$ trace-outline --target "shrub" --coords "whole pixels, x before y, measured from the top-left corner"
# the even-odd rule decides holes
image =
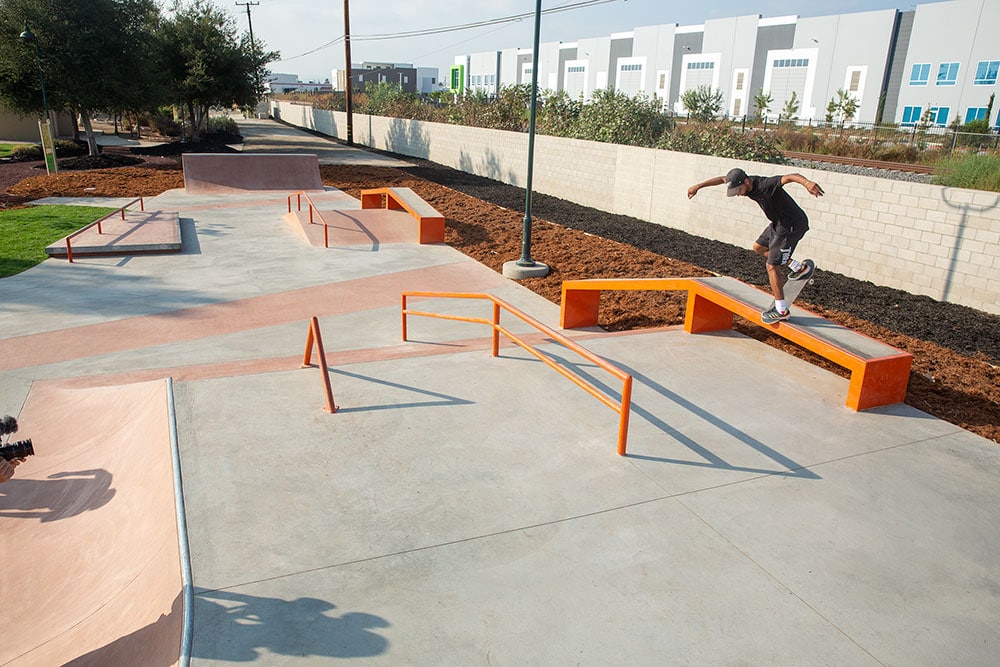
[[[172,114],[162,113],[153,114],[149,119],[149,127],[159,135],[172,137],[181,135],[181,127],[179,123],[173,119]]]
[[[665,134],[657,144],[657,148],[669,150],[745,160],[780,164],[785,161],[782,152],[778,147],[777,142],[770,134],[753,132],[749,133],[735,131],[723,122],[718,124],[695,126],[677,130],[669,134]]]
[[[208,119],[206,131],[201,135],[203,139],[211,140],[220,143],[232,144],[242,142],[242,136],[240,135],[237,123],[230,116],[213,116]]]
[[[935,184],[954,187],[1000,192],[1000,156],[994,155],[970,156],[943,160],[937,163],[937,172],[934,179]]]
[[[58,139],[54,141],[56,157],[60,158],[86,155],[88,151],[87,143]],[[42,149],[40,144],[34,144],[16,147],[11,153],[11,161],[31,161],[44,159]]]

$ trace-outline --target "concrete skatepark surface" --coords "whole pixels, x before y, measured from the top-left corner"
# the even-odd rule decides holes
[[[179,566],[144,561],[141,548],[112,559],[120,540],[141,540],[142,528],[162,537],[176,527],[170,489],[145,493],[157,516],[138,518],[125,504],[136,485],[169,484],[168,412],[160,399],[171,386],[193,580],[191,664],[327,664],[346,658],[373,664],[994,664],[1000,646],[999,454],[994,444],[902,404],[856,414],[842,406],[847,380],[732,332],[692,336],[677,328],[631,333],[571,332],[581,344],[634,375],[629,457],[615,456],[616,415],[522,350],[505,344],[498,359],[490,357],[487,328],[468,323],[411,317],[408,342],[400,341],[401,290],[489,292],[557,328],[558,307],[444,245],[425,246],[344,236],[329,249],[306,242],[286,218],[286,198],[262,192],[202,195],[171,190],[151,206],[180,213],[184,249],[180,254],[52,260],[0,282],[0,410],[17,415],[37,452],[0,491],[4,559],[54,567],[77,555],[86,574],[124,575],[123,563],[157,580],[140,613],[94,637],[87,629],[95,598],[116,600],[104,610],[139,608],[125,585],[112,597],[71,592],[78,578],[60,582],[58,604],[37,578],[6,568],[1,589],[25,595],[23,606],[3,605],[7,628],[22,614],[37,623],[17,653],[3,653],[0,664],[36,664],[24,650],[65,642],[64,662],[178,638]],[[111,477],[98,506],[50,521],[53,475],[101,469]],[[299,367],[311,316],[320,320],[339,411],[326,414],[318,369]],[[539,347],[613,393],[614,378],[538,336]],[[488,318],[488,303],[428,299],[420,308]],[[251,149],[253,135],[281,125],[257,120],[239,122]],[[85,520],[96,543],[73,545],[72,532]],[[356,204],[333,193],[326,204],[350,217]],[[127,445],[158,455],[158,464],[125,456]],[[133,663],[186,662],[175,653]],[[299,132],[297,146],[322,141]],[[71,555],[37,548],[55,542]]]

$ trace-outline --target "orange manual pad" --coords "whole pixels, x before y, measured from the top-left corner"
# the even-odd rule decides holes
[[[326,227],[326,241],[329,247],[360,246],[370,246],[375,250],[379,244],[406,243],[419,243],[419,231],[410,215],[401,211],[382,209],[317,211],[313,210],[311,224],[308,209],[285,214],[285,218],[296,232],[312,245],[324,248],[324,223]]]
[[[445,236],[445,218],[411,189],[403,187],[386,187],[388,188],[367,189],[361,191],[361,201],[362,209],[381,208],[384,200],[385,209],[406,211],[418,222],[418,243],[422,244],[443,243]]]
[[[0,531],[3,535],[2,550],[0,624],[4,629],[4,641],[0,643],[0,665],[100,665],[175,664],[179,659],[182,630],[182,584],[176,517],[166,382],[160,380],[137,384],[83,389],[64,388],[53,382],[35,382],[19,418],[18,438],[31,438],[36,454],[18,467],[14,478],[0,485]]]
[[[182,156],[185,189],[187,193],[198,194],[226,193],[251,190],[281,190],[285,192],[299,190],[324,190],[319,170],[318,156],[308,154],[270,154],[262,153],[244,154],[187,153]]]

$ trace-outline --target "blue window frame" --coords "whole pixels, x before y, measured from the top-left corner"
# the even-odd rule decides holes
[[[950,63],[940,63],[939,70],[937,76],[936,85],[942,86],[943,85],[951,86],[956,85],[959,68],[959,63],[955,62]]]
[[[902,120],[902,125],[907,126],[911,126],[917,123],[920,119],[922,112],[922,107],[918,106],[905,106],[904,108]]]
[[[949,121],[950,107],[930,107],[931,115],[931,120],[933,124],[941,126],[947,126]]]
[[[913,64],[911,71],[909,85],[914,86],[925,86],[928,84],[930,68],[930,64]]]
[[[986,117],[987,107],[969,107],[966,112],[965,121],[966,124],[973,121],[987,118]]]
[[[998,71],[1000,71],[1000,61],[996,60],[992,61],[981,61],[978,63],[974,81],[974,85],[996,85],[998,78]]]

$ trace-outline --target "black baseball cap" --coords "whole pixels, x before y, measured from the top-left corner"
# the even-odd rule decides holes
[[[734,196],[739,194],[740,187],[748,177],[745,171],[739,168],[734,168],[729,171],[726,176],[727,192],[727,196]]]

